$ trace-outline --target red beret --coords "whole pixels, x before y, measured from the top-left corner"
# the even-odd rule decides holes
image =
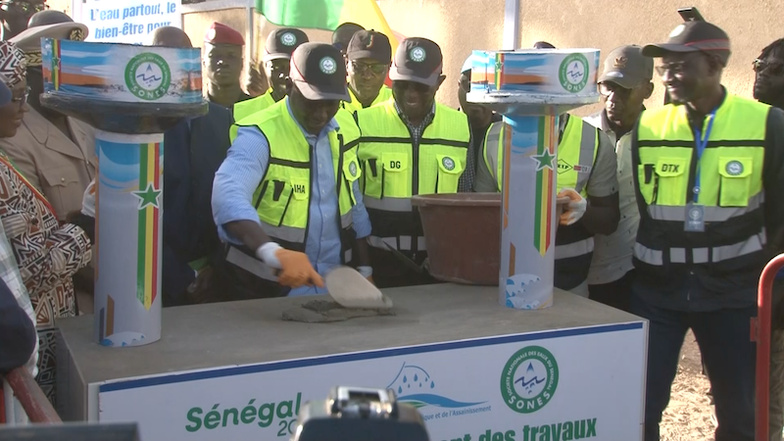
[[[207,31],[204,38],[204,42],[212,44],[229,44],[241,46],[245,44],[243,36],[239,32],[228,26],[214,21]]]

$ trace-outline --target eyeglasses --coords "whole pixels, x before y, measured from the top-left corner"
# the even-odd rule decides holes
[[[664,76],[667,71],[672,75],[677,75],[683,73],[684,69],[686,65],[686,61],[679,61],[675,62],[659,65],[655,67],[656,71],[660,76]]]
[[[26,87],[21,95],[22,96],[13,96],[11,100],[11,102],[21,107],[23,104],[28,102],[29,94],[30,96],[31,89],[30,87]]]
[[[383,74],[387,68],[387,65],[379,63],[375,64],[359,63],[351,61],[351,64],[354,72],[361,75],[368,71],[377,76]]]
[[[613,93],[616,98],[622,99],[627,98],[633,89],[625,88],[616,84],[603,82],[600,83],[598,88],[601,95],[606,97],[610,97]]]
[[[758,73],[765,72],[775,76],[779,76],[784,74],[784,63],[778,62],[770,62],[758,59],[755,59],[752,63],[752,67],[754,71]]]
[[[23,0],[1,0],[0,4],[7,7],[4,9],[11,9],[12,7],[16,7],[24,13],[31,13],[40,12],[44,10],[49,8],[49,6],[42,3],[31,4],[30,2]]]

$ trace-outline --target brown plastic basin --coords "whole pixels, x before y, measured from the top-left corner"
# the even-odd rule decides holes
[[[501,211],[501,195],[497,193],[458,193],[456,194],[438,194],[413,196],[412,201],[413,205],[418,207],[422,221],[429,260],[429,271],[435,279],[464,284],[495,285],[499,283]]]

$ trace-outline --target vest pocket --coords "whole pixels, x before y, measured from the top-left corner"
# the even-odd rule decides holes
[[[655,168],[654,164],[640,164],[638,167],[638,172],[639,190],[646,204],[650,205],[655,202],[655,199],[658,182],[658,177],[655,172]]]
[[[718,166],[718,171],[720,175],[719,206],[746,206],[748,203],[753,162],[751,158],[723,157],[719,157]]]
[[[261,221],[274,226],[281,226],[283,219],[290,204],[294,192],[292,185],[287,182],[278,180],[269,180],[264,182],[256,205],[258,214]]]
[[[436,155],[438,166],[436,189],[436,193],[442,194],[445,193],[456,193],[458,188],[458,182],[461,175],[465,168],[465,165],[458,159],[453,156],[447,155]]]
[[[409,167],[409,161],[407,153],[382,153],[382,172],[383,187],[381,193],[381,197],[387,196],[390,197],[410,197],[410,175],[407,171]]]
[[[363,162],[362,184],[363,194],[376,199],[380,198],[382,194],[383,174],[383,170],[381,162],[378,158],[369,158]]]
[[[681,158],[662,158],[657,161],[655,169],[657,180],[653,197],[655,203],[659,205],[684,205],[685,201],[689,175],[687,172],[688,162]]]

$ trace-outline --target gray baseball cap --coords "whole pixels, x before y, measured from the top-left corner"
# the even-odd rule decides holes
[[[627,45],[613,49],[604,60],[603,71],[597,82],[600,83],[609,81],[628,89],[632,88],[643,83],[650,82],[653,77],[653,59],[642,54],[642,48],[637,45]]]
[[[408,38],[399,44],[393,60],[393,63],[389,73],[389,78],[394,81],[400,80],[405,81],[411,81],[421,83],[431,87],[436,85],[442,72],[442,55],[440,47],[434,41],[424,38]]]
[[[341,52],[334,46],[328,44],[308,42],[302,44],[295,49],[291,58],[290,77],[304,97],[309,100],[336,100],[351,101],[347,90],[346,75],[346,66]]]

